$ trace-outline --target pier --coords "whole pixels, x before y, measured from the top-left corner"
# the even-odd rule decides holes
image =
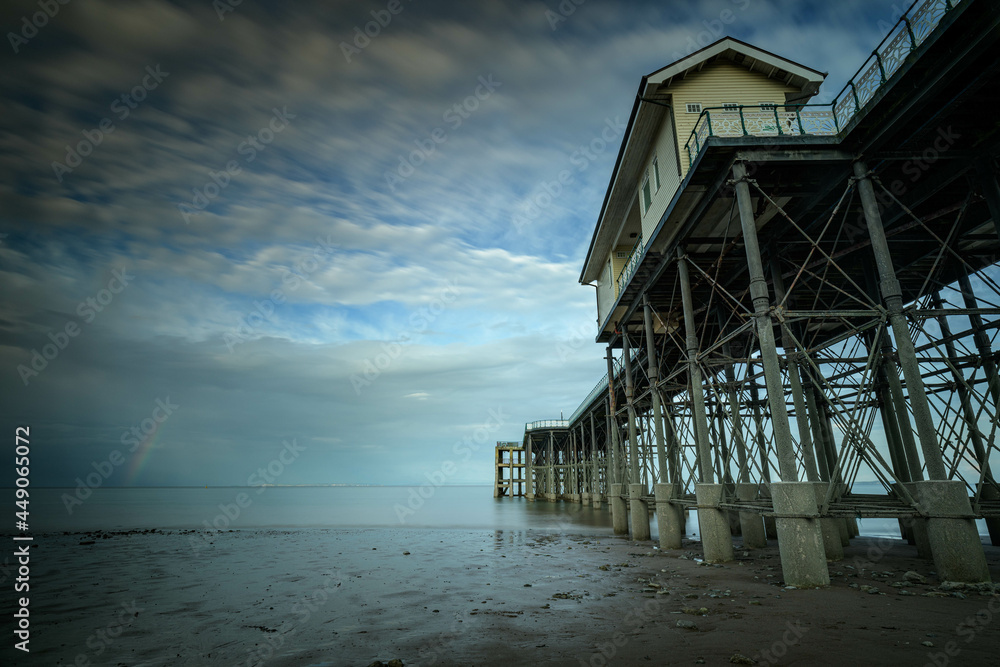
[[[615,532],[679,549],[686,512],[697,513],[705,561],[732,561],[734,535],[747,550],[778,540],[785,583],[805,587],[829,584],[828,561],[837,561],[857,531],[857,517],[893,518],[920,556],[932,560],[942,581],[977,582],[990,580],[976,519],[985,519],[993,545],[1000,545],[1000,451],[998,447],[1000,288],[1000,188],[997,183],[1000,5],[984,0],[917,0],[828,105],[808,103],[825,79],[824,73],[728,37],[642,78],[579,281],[597,287],[596,342],[606,348],[606,373],[567,420],[531,422],[524,430],[526,499],[607,504]],[[858,480],[879,482],[883,494],[854,492]],[[650,535],[650,512],[657,517],[658,535]]]
[[[520,497],[525,495],[525,451],[520,442],[497,442],[495,450],[495,476],[494,497],[515,496]]]

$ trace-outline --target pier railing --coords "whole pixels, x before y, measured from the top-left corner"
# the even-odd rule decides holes
[[[524,431],[529,431],[539,429],[564,428],[568,428],[569,424],[569,420],[540,420],[526,423]]]
[[[617,279],[618,289],[618,294],[620,294],[628,283],[639,264],[643,253],[642,252],[644,248],[642,234],[640,233],[626,260],[625,264]]]
[[[932,34],[946,14],[965,0],[915,0],[862,65],[830,103],[798,106],[770,105],[727,107],[712,107],[704,109],[685,145],[691,167],[710,137],[766,136],[794,136],[798,135],[827,136],[839,134],[900,68],[910,53],[916,49]]]
[[[608,391],[608,376],[606,372],[601,379],[589,393],[570,417],[567,423],[572,424],[585,412],[595,398],[599,395]],[[631,351],[631,357],[632,363],[636,361],[640,352],[640,348],[633,348]],[[616,375],[622,368],[620,361],[615,360],[615,371]]]

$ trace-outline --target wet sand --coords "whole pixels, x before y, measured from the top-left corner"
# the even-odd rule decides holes
[[[699,544],[686,542],[684,551],[665,552],[620,538],[510,530],[358,529],[243,530],[212,535],[185,531],[37,535],[32,553],[32,656],[3,647],[21,665],[361,665],[398,659],[406,665],[682,665],[771,664],[946,665],[996,664],[1000,643],[1000,591],[955,589],[936,580],[932,563],[918,559],[914,548],[898,540],[854,539],[842,562],[831,564],[832,586],[817,590],[784,589],[775,541],[767,550],[737,551],[738,561],[715,567],[698,562]],[[986,547],[993,579],[1000,582],[1000,548]],[[926,584],[903,579],[908,570],[927,578]]]

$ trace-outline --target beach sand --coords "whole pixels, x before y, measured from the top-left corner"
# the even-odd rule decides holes
[[[747,657],[761,664],[802,665],[963,665],[996,664],[1000,650],[1000,597],[974,590],[942,590],[929,562],[917,558],[915,548],[899,540],[855,538],[844,561],[831,564],[832,585],[820,590],[787,590],[783,586],[775,541],[766,550],[737,551],[737,561],[719,566],[700,564],[698,543],[685,543],[685,550],[666,552],[621,538],[511,530],[363,529],[246,530],[213,534],[189,531],[94,533],[39,535],[32,551],[31,656],[3,647],[21,665],[361,665],[398,658],[406,665],[728,665]],[[993,579],[1000,582],[1000,548],[986,547]],[[904,581],[907,570],[927,577],[927,584]]]

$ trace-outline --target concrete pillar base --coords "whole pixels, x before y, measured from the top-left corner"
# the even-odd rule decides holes
[[[602,508],[602,495],[597,493],[591,494],[591,499],[592,507],[598,509]]]
[[[844,556],[843,546],[840,528],[845,523],[839,518],[821,518],[820,523],[826,559],[830,561],[836,561],[843,560]],[[815,499],[818,507],[825,501],[829,484],[825,482],[814,482]]]
[[[579,494],[569,494],[569,498],[570,502],[575,503],[580,503],[581,501],[581,495]]]
[[[698,516],[705,562],[716,563],[727,562],[734,560],[734,555],[727,511],[717,508],[722,499],[724,486],[720,484],[696,484],[696,497],[698,505]]]
[[[632,539],[639,541],[649,540],[651,536],[650,533],[649,510],[647,502],[641,498],[646,492],[646,486],[642,484],[629,484],[629,495]]]
[[[926,522],[927,537],[939,580],[970,583],[989,582],[990,576],[983,548],[973,516],[969,499],[964,483],[959,481],[935,481],[913,482],[910,486],[923,512],[929,516]]]
[[[815,487],[813,482],[772,482],[770,490],[773,498],[783,576],[786,584],[798,587],[815,587],[829,585],[830,581],[822,530],[817,508]]]
[[[767,546],[767,538],[762,515],[752,512],[740,512],[739,516],[744,549],[751,549],[763,548]],[[759,486],[757,484],[741,483],[736,485],[736,492],[738,500],[756,500]]]
[[[527,493],[525,497],[528,502],[534,502],[535,500],[535,494],[533,493]]]
[[[623,484],[610,484],[610,494],[608,499],[612,517],[613,530],[614,534],[628,534],[628,513],[626,503],[622,497]]]
[[[661,549],[681,549],[684,524],[682,507],[673,505],[670,501],[675,496],[675,488],[673,484],[656,483],[654,487],[659,544]]]
[[[545,493],[544,496],[545,496],[545,500],[549,502],[556,502],[557,498],[556,494],[552,493]]]
[[[584,492],[580,494],[580,502],[585,505],[589,504],[590,502],[590,498],[591,494],[588,492]]]

